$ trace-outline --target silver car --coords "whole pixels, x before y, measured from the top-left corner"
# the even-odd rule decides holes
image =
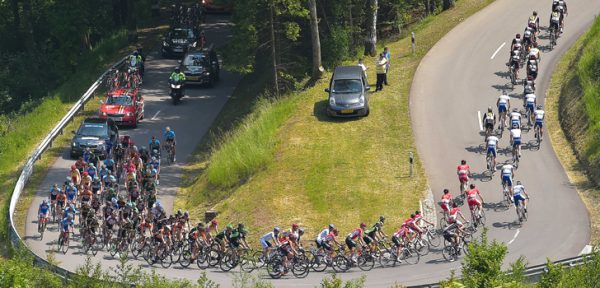
[[[329,94],[327,109],[327,114],[332,117],[346,117],[369,116],[369,106],[368,91],[370,90],[361,66],[341,66],[336,68],[332,77],[329,88],[325,89]]]

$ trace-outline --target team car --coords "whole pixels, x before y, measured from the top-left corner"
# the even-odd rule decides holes
[[[185,56],[180,66],[181,71],[185,72],[186,80],[186,84],[198,83],[211,87],[219,80],[220,69],[219,62],[216,52],[213,49],[211,44],[209,47],[198,50],[188,52]]]
[[[125,126],[137,127],[139,121],[144,118],[144,100],[138,89],[129,90],[127,89],[118,89],[109,92],[105,101],[101,101],[101,105],[99,113],[99,118],[104,119],[110,118],[117,124]]]

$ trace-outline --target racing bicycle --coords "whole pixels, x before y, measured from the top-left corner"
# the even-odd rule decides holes
[[[527,212],[524,207],[524,201],[520,201],[519,205],[517,207],[517,212],[518,220],[519,224],[523,224],[522,223],[527,221]],[[529,199],[529,197],[525,198],[528,199]]]
[[[535,125],[534,127],[535,137],[537,144],[538,148],[538,150],[541,145],[542,140],[541,129],[539,125]]]

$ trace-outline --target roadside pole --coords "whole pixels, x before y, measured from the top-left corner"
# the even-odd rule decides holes
[[[413,32],[411,32],[411,44],[413,56],[416,52],[415,41],[415,33]]]
[[[413,152],[409,152],[409,173],[410,177],[413,177],[413,171],[414,159]]]

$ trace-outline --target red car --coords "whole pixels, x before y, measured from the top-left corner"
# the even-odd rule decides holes
[[[99,117],[105,119],[110,118],[118,124],[130,126],[137,127],[138,122],[144,118],[144,100],[138,89],[129,90],[127,89],[118,89],[108,93],[106,101],[102,101],[99,113]]]

